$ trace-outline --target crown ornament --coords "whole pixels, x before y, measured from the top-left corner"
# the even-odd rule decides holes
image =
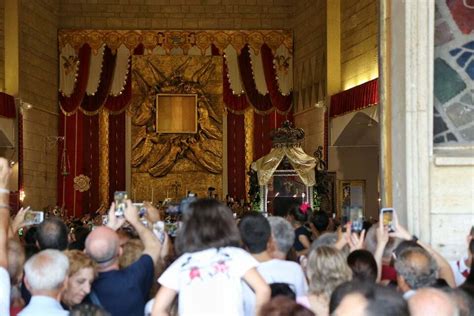
[[[283,122],[281,127],[272,131],[270,135],[272,142],[272,147],[301,147],[303,141],[305,136],[305,133],[303,129],[294,127],[290,121],[287,120]]]

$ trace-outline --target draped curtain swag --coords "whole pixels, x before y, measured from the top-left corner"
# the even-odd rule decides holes
[[[306,186],[315,186],[315,176],[314,169],[316,165],[316,159],[313,157],[306,154],[301,147],[276,147],[271,150],[269,154],[261,158],[255,162],[252,168],[257,171],[258,181],[261,186],[268,184],[268,183],[278,166],[286,155],[290,163],[301,179]]]

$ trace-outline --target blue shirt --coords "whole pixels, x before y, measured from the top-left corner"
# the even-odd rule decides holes
[[[56,300],[51,297],[45,296],[37,296],[33,295],[29,303],[18,315],[21,316],[43,316],[41,315],[48,316],[64,316],[69,315],[69,312],[63,309],[59,301]]]
[[[120,270],[116,270],[99,273],[98,277],[92,285],[92,289],[97,296],[103,308],[112,314],[112,316],[128,316],[143,315],[145,305],[148,300],[150,291],[154,278],[154,267],[152,259],[149,255],[142,255],[139,259],[127,268]]]

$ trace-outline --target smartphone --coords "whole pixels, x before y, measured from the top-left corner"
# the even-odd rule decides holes
[[[135,207],[136,208],[140,218],[145,216],[143,215],[145,215],[147,210],[143,203],[132,203]]]
[[[44,221],[44,212],[40,211],[34,211],[30,210],[25,213],[24,221],[24,225],[27,226],[31,225],[35,225],[39,224]]]
[[[118,217],[124,217],[124,213],[126,206],[126,202],[124,202],[128,199],[128,195],[127,192],[123,191],[117,191],[114,193],[115,209],[115,215]]]
[[[163,221],[159,221],[154,224],[153,225],[153,231],[155,235],[159,240],[162,244],[164,243],[166,231],[165,230],[165,224]]]
[[[363,211],[361,207],[351,207],[350,210],[351,231],[351,232],[360,233],[363,229]]]
[[[388,227],[389,231],[390,232],[394,232],[395,230],[394,213],[396,211],[392,208],[382,208],[380,212],[382,213],[383,223],[384,226]]]

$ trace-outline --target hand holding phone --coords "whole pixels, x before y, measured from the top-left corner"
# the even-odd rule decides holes
[[[382,216],[383,224],[384,227],[388,227],[388,229],[390,233],[395,232],[396,226],[396,221],[395,223],[396,216],[394,215],[395,211],[393,208],[382,208],[380,212],[381,212]]]
[[[42,223],[44,220],[44,212],[40,211],[34,211],[30,210],[26,212],[25,211],[24,220],[23,222],[25,226],[34,225],[36,225]]]
[[[115,209],[115,216],[123,219],[126,206],[126,202],[124,202],[128,199],[128,195],[126,191],[117,191],[114,193]]]
[[[140,218],[144,217],[147,212],[147,208],[144,205],[144,203],[132,203],[135,207],[137,209],[137,213],[138,213]]]
[[[360,233],[363,229],[363,211],[361,207],[351,207],[350,211],[351,231],[352,232],[356,233]]]

